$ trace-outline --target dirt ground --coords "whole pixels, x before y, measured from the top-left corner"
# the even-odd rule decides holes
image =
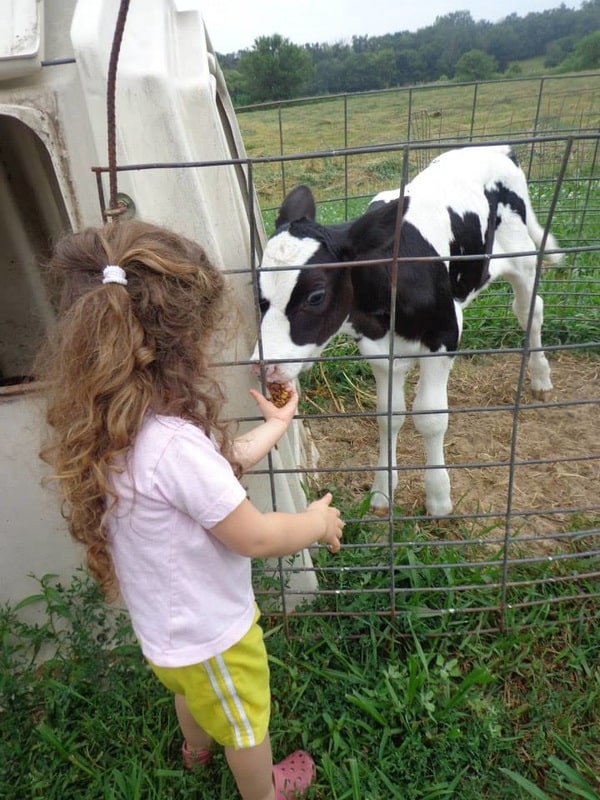
[[[591,526],[597,527],[600,516],[600,359],[564,353],[551,357],[553,392],[544,404],[533,399],[527,386],[523,402],[537,405],[520,410],[517,421],[516,458],[512,499],[511,530],[515,535],[534,538],[542,550],[560,547],[562,531],[582,531]],[[446,439],[446,457],[451,479],[454,514],[490,513],[490,518],[458,520],[449,524],[445,535],[464,536],[466,529],[473,536],[496,537],[505,531],[509,496],[509,466],[515,418],[513,407],[520,366],[519,355],[491,355],[476,361],[460,359],[453,368],[449,384],[450,421]],[[365,410],[360,400],[340,419],[312,417],[307,424],[319,454],[316,481],[345,487],[343,491],[359,502],[371,485],[372,472],[343,472],[344,468],[374,465],[377,458],[377,428],[375,419],[352,415]],[[423,513],[424,499],[422,464],[424,460],[422,442],[409,417],[398,438],[398,465],[416,467],[401,472],[394,505],[408,515]],[[409,409],[416,380],[416,374],[409,379],[408,398]],[[318,468],[340,468],[340,473],[319,475]],[[461,412],[465,407],[478,410]]]

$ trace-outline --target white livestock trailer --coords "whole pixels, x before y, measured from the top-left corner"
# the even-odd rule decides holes
[[[107,76],[120,0],[61,0],[60,4],[34,0],[0,0],[0,309],[0,602],[17,601],[36,589],[30,577],[54,572],[65,582],[81,562],[81,553],[68,537],[56,498],[39,484],[44,470],[38,458],[41,425],[36,386],[30,379],[31,363],[39,341],[54,318],[53,308],[44,286],[42,266],[54,240],[66,231],[103,224],[99,185],[107,196],[107,172],[93,169],[107,164]],[[145,165],[118,173],[120,198],[137,217],[166,226],[201,242],[213,260],[227,269],[240,271],[232,277],[236,294],[247,315],[232,353],[224,354],[231,400],[227,413],[239,419],[256,415],[255,405],[248,396],[249,370],[243,362],[252,350],[256,331],[249,266],[259,260],[264,234],[248,180],[248,168],[233,108],[203,20],[201,0],[146,0],[130,4],[120,49],[115,94],[116,158],[118,165]],[[299,509],[305,504],[300,482],[294,475],[276,477],[273,483],[264,476],[249,477],[247,488],[260,508]],[[294,428],[275,453],[276,467],[296,467],[300,455],[299,432]],[[313,589],[313,572],[301,571],[296,575],[295,592]],[[308,552],[298,555],[298,566],[311,566]]]

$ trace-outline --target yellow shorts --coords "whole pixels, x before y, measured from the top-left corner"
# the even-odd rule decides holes
[[[149,662],[153,671],[166,688],[173,692],[184,696],[188,707],[196,722],[219,744],[237,749],[253,747],[261,743],[267,734],[270,720],[270,676],[262,629],[258,624],[259,614],[258,609],[253,623],[247,634],[237,643],[223,653],[199,664],[174,668],[157,666]]]

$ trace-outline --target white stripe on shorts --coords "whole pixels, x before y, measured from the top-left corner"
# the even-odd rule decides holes
[[[204,663],[211,685],[234,732],[236,741],[239,747],[252,747],[256,745],[255,736],[226,664],[223,657],[219,655]],[[247,744],[244,744],[244,735],[229,706],[229,702],[233,703],[238,713],[241,724],[245,730]],[[227,688],[228,694],[224,694],[218,678],[213,669],[213,663],[217,666],[221,679]]]

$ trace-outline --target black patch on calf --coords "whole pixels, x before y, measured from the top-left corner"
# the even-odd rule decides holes
[[[355,261],[389,257],[392,252],[397,223],[399,199],[384,203],[377,203],[371,207],[360,217],[348,225],[348,237],[341,249],[343,261]],[[403,215],[405,215],[409,207],[410,197],[403,197]],[[373,253],[382,253],[379,257]],[[401,252],[405,252],[401,246]],[[406,253],[410,255],[414,253]]]
[[[321,268],[317,266],[308,266],[301,270],[285,310],[286,315],[290,322],[290,336],[295,345],[315,344],[321,347],[337,332],[348,316],[352,305],[352,288],[346,267],[334,268]],[[323,251],[321,261],[325,264],[327,254]]]
[[[512,209],[520,218],[524,225],[526,225],[526,209],[525,202],[522,197],[515,192],[509,189],[503,183],[497,183],[493,190],[485,190],[485,194],[487,198],[492,212],[497,216],[497,210],[499,205],[504,205]],[[495,229],[500,223],[500,219],[497,218]]]
[[[288,228],[288,233],[299,239],[309,238],[318,242],[320,247],[307,263],[319,264],[324,263],[334,263],[343,261],[342,242],[351,223],[343,223],[325,226],[306,218],[292,222]]]
[[[421,341],[434,353],[443,346],[449,351],[454,351],[458,344],[458,327],[448,272],[445,265],[433,247],[411,223],[403,221],[399,249],[402,259],[430,257],[432,261],[417,261],[403,260],[398,263],[395,323],[395,333],[408,340]],[[372,339],[382,338],[390,329],[391,315],[391,264],[350,268],[354,290],[354,306],[349,319],[357,332]],[[354,261],[389,258],[393,255],[393,250],[397,205],[395,201],[373,211],[373,215],[364,230],[365,215],[351,228],[344,257]],[[380,240],[377,246],[377,232]],[[367,246],[371,252],[365,252]]]
[[[471,256],[482,255],[481,259],[457,260],[450,260],[449,267],[451,288],[453,296],[463,302],[472,292],[481,288],[489,279],[489,260],[485,256],[492,252],[494,226],[490,228],[490,222],[493,218],[491,213],[488,217],[485,242],[482,236],[482,221],[477,213],[467,211],[462,217],[451,208],[448,208],[453,239],[450,243],[450,256]]]
[[[511,147],[508,153],[507,152],[507,157],[520,169],[521,169],[519,161],[517,156],[515,152]]]
[[[260,288],[260,277],[259,275],[258,288],[258,295],[260,314],[261,314],[261,320],[270,308],[270,301],[264,297]]]
[[[500,182],[493,189],[484,191],[489,207],[489,213],[483,239],[482,230],[482,221],[476,212],[466,212],[462,217],[449,206],[448,211],[450,217],[452,236],[450,247],[450,256],[471,256],[482,255],[482,259],[464,260],[449,260],[450,278],[453,296],[461,302],[465,300],[469,294],[482,288],[489,280],[489,256],[492,252],[495,233],[502,221],[497,210],[502,205],[508,207],[526,224],[526,207],[523,198]]]

